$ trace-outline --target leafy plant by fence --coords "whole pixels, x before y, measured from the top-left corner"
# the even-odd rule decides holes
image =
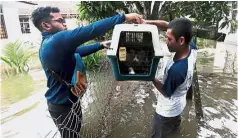
[[[98,53],[95,53],[91,55],[87,56],[83,58],[84,64],[86,69],[90,70],[94,68],[99,65],[100,59],[101,61],[102,56],[100,52],[96,52]]]
[[[100,61],[102,58],[102,53],[99,51],[97,52],[85,57],[83,57],[83,60],[85,67],[87,70],[91,70],[98,66]],[[94,40],[90,40],[92,41],[88,41],[88,42],[84,44],[87,45],[91,44],[95,42]]]

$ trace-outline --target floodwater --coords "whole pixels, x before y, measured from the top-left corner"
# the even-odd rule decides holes
[[[97,72],[88,72],[89,84],[89,88],[82,100],[83,112],[83,125],[81,131],[81,138],[88,138],[150,138],[151,130],[152,119],[155,112],[157,91],[153,86],[151,82],[133,81],[123,81],[119,82],[115,80],[112,74],[111,65],[106,62],[104,62]],[[218,46],[217,49],[207,49],[199,50],[197,64],[198,80],[202,106],[203,119],[196,115],[195,100],[188,100],[186,107],[182,115],[182,122],[180,128],[175,132],[168,137],[170,138],[193,138],[197,137],[202,138],[206,137],[217,138],[234,138],[238,137],[237,122],[238,109],[237,90],[237,67],[236,62],[237,56],[236,47],[226,48],[222,48]],[[56,131],[56,129],[48,113],[45,100],[42,93],[37,107],[33,110],[7,122],[1,125],[2,133],[2,137],[16,138],[39,138],[43,137],[52,138]],[[166,57],[160,62],[164,62],[170,57]],[[156,76],[161,77],[160,71]],[[59,135],[54,136],[59,138]]]
[[[195,103],[199,101],[193,100],[187,100],[187,105],[182,115],[182,122],[180,128],[169,136],[169,138],[185,138],[183,137],[192,138],[197,137],[202,138],[206,137],[223,138],[233,138],[238,137],[237,122],[238,107],[237,94],[237,65],[236,67],[237,56],[236,47],[232,46],[225,48],[223,43],[218,43],[217,49],[205,49],[199,50],[197,64],[197,68],[201,107],[202,111],[203,118],[196,113]],[[155,112],[157,91],[150,82],[139,82],[135,81],[115,82],[113,78],[108,77],[111,72],[110,71],[100,77],[100,79],[106,82],[101,90],[99,89],[103,82],[98,82],[95,92],[99,92],[103,100],[94,100],[85,113],[86,119],[84,119],[85,124],[81,132],[82,137],[97,137],[120,138],[146,138],[150,137],[151,131],[151,124],[153,116]],[[100,110],[93,113],[93,108],[99,109]],[[165,61],[170,57],[166,57],[161,62]],[[96,84],[98,79],[98,78],[94,78]],[[220,59],[224,60],[223,65]],[[95,131],[95,127],[100,128]],[[158,72],[158,77],[162,77],[161,76]],[[93,123],[90,123],[93,118]],[[99,108],[95,106],[100,106]]]

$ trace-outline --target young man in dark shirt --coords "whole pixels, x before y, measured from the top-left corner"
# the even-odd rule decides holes
[[[80,122],[71,119],[67,116],[71,110],[73,103],[76,103],[78,101],[78,97],[82,92],[74,89],[79,87],[73,87],[70,90],[65,84],[58,80],[56,78],[49,70],[53,70],[61,79],[69,83],[76,84],[78,80],[77,79],[78,75],[83,81],[80,90],[85,90],[86,84],[85,86],[86,76],[84,66],[81,58],[90,54],[96,52],[101,49],[106,48],[108,44],[107,42],[97,43],[92,44],[87,46],[79,46],[84,43],[97,37],[103,35],[110,30],[117,24],[123,23],[124,21],[141,23],[142,21],[141,16],[135,13],[127,14],[118,14],[109,18],[106,18],[93,23],[87,26],[82,27],[78,27],[72,30],[68,30],[64,19],[60,13],[60,10],[56,7],[40,7],[33,11],[32,16],[32,20],[35,26],[42,34],[42,40],[41,47],[39,51],[39,56],[42,66],[47,78],[47,85],[48,89],[45,95],[46,99],[47,99],[48,109],[57,127],[58,127],[62,137],[66,138],[67,137],[73,138],[74,137],[79,137],[79,133],[81,126],[81,122],[82,114],[80,104],[76,113],[78,118],[80,118]],[[71,121],[71,126],[65,126],[64,122],[68,122],[66,121]],[[74,93],[71,92],[72,89]]]

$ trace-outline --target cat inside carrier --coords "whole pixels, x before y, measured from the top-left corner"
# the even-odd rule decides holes
[[[154,52],[152,40],[152,36],[151,32],[136,32],[122,31],[120,34],[119,43],[117,53],[119,68],[120,74],[125,75],[131,74],[132,75],[134,74],[147,75],[150,73],[150,69],[152,64],[152,60],[154,56]]]
[[[115,26],[113,33],[111,46],[111,50],[107,50],[107,54],[112,64],[114,73],[116,80],[151,80],[154,78],[158,65],[159,59],[163,57],[163,51],[159,44],[159,40],[158,31],[157,27],[153,25],[133,24],[121,24]]]

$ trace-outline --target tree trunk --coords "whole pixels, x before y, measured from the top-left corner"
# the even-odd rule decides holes
[[[144,4],[144,14],[146,19],[149,19],[151,14],[151,3],[153,2],[149,1],[145,1]]]
[[[139,13],[144,14],[144,9],[139,1],[137,1],[134,3],[136,7],[139,12]]]
[[[159,18],[159,11],[160,3],[162,2],[158,1],[155,1],[154,4],[152,12],[150,17],[148,18],[151,20],[158,20]]]
[[[173,2],[169,1],[165,1],[162,6],[158,14],[159,14],[158,17],[159,19],[163,19],[165,15],[167,15],[168,10],[169,12],[170,4]]]

